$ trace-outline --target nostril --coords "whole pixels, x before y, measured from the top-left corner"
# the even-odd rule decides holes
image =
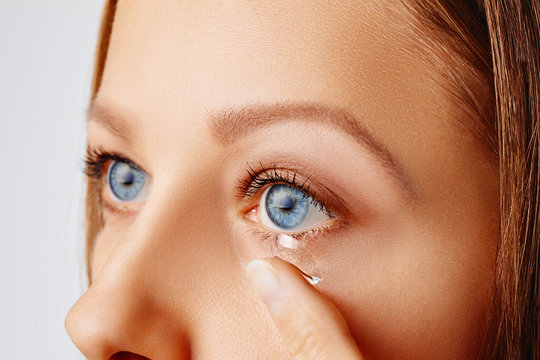
[[[118,352],[112,355],[109,360],[152,360],[148,358],[147,357],[136,354],[130,352],[122,351],[123,352]]]

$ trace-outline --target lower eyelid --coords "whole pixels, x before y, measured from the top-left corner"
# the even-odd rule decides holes
[[[255,229],[250,232],[255,238],[256,243],[263,244],[267,246],[271,246],[270,242],[275,240],[275,237],[281,234],[285,234],[291,236],[305,247],[309,247],[316,246],[318,255],[322,256],[326,248],[332,244],[326,237],[336,235],[335,231],[341,228],[339,221],[332,224],[327,224],[326,226],[312,229],[300,233],[294,234],[279,232],[268,231],[264,229]],[[300,265],[293,261],[296,266]],[[275,254],[271,255],[275,257]],[[287,261],[291,261],[288,258]]]
[[[256,205],[244,212],[242,217],[245,221],[249,221],[259,228],[260,228],[259,232],[268,236],[276,234],[283,233],[293,237],[296,239],[307,240],[313,239],[321,235],[332,231],[338,227],[341,227],[345,223],[337,216],[329,219],[329,220],[310,229],[296,232],[284,231],[276,231],[275,229],[271,229],[263,225],[260,221],[260,215],[256,217],[254,212],[261,206]]]
[[[140,211],[144,205],[144,202],[123,203],[121,202],[115,201],[107,182],[106,174],[104,175],[101,181],[99,192],[99,201],[103,208],[104,208],[112,213],[122,215],[122,214],[127,215],[136,213]]]

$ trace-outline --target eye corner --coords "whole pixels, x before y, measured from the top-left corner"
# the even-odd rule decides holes
[[[259,224],[260,222],[259,209],[260,205],[256,205],[251,207],[246,210],[248,211],[244,211],[242,217],[246,220],[252,221],[254,223]]]

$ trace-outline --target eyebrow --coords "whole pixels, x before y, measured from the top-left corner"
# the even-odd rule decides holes
[[[235,108],[233,107],[215,111],[207,111],[206,118],[208,127],[213,138],[223,145],[227,145],[233,143],[257,130],[285,121],[303,121],[309,124],[316,124],[325,125],[342,132],[364,147],[407,194],[414,197],[417,193],[409,177],[402,166],[383,143],[379,140],[350,112],[342,108],[319,103],[289,103],[255,104]],[[112,134],[129,142],[130,134],[129,121],[125,115],[109,107],[103,106],[98,101],[92,100],[88,112],[88,120],[96,122],[102,125]]]
[[[120,112],[118,112],[112,107],[105,106],[93,98],[87,111],[87,122],[94,122],[99,124],[106,128],[111,134],[128,142],[131,137],[131,133],[126,116]]]
[[[258,104],[237,108],[230,108],[215,112],[209,112],[207,116],[208,126],[214,138],[224,144],[232,143],[258,129],[270,126],[278,122],[287,121],[304,121],[308,124],[318,123],[343,132],[365,148],[397,182],[400,187],[413,197],[416,192],[403,167],[381,141],[376,138],[352,113],[342,108],[318,103],[276,103],[274,104]]]

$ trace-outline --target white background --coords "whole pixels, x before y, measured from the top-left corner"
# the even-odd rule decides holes
[[[85,288],[82,221],[83,179],[81,170],[85,139],[85,115],[92,73],[94,51],[103,0],[0,0],[0,279],[0,359],[82,359],[63,328],[64,316]]]

